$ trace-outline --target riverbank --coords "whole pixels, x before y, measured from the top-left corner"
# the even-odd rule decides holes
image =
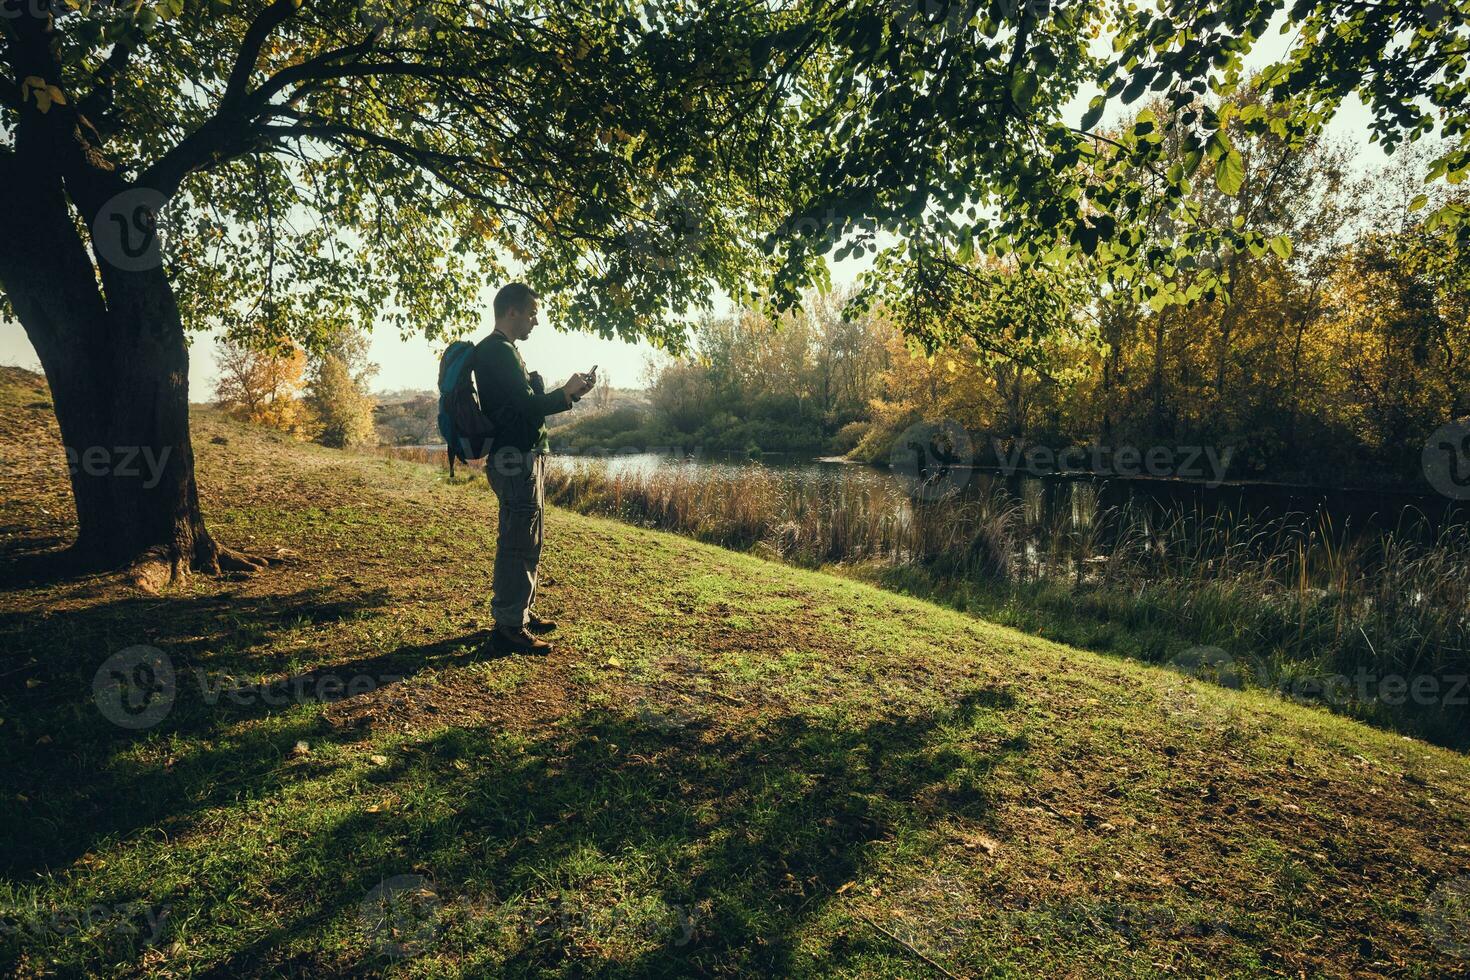
[[[1420,527],[1412,519],[1364,527],[1311,510],[1261,518],[1222,505],[1216,509],[1129,499],[1104,507],[1096,490],[1044,505],[998,483],[987,492],[912,496],[901,481],[861,478],[813,481],[776,469],[672,466],[632,468],[558,459],[547,480],[550,499],[584,513],[605,515],[869,582],[1085,648],[1188,669],[1232,686],[1261,688],[1456,748],[1470,746],[1470,525],[1458,522]]]
[[[546,514],[545,610],[565,623],[550,659],[496,658],[483,648],[495,509],[481,478],[451,481],[434,468],[293,443],[201,411],[194,422],[202,493],[212,529],[234,547],[295,549],[301,557],[249,580],[199,580],[159,598],[141,595],[110,576],[9,588],[0,595],[0,744],[10,767],[0,804],[0,955],[24,974],[337,976],[377,973],[456,976],[923,975],[934,961],[955,975],[1436,976],[1463,969],[1470,759],[1314,709],[1057,644],[855,582],[556,507]],[[0,473],[0,516],[8,555],[68,533],[61,454]],[[99,665],[140,644],[165,654],[176,678],[168,711],[150,726],[124,727],[106,718],[93,691]],[[0,446],[49,444],[54,428],[37,392],[0,391]]]

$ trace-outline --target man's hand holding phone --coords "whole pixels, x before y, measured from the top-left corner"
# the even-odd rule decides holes
[[[585,374],[575,373],[569,378],[564,387],[569,399],[574,402],[594,386],[596,382],[596,374],[597,366],[594,365],[593,369]]]

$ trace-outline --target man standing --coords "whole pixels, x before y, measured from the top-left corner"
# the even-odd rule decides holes
[[[493,449],[486,461],[486,474],[499,502],[499,526],[492,586],[492,614],[495,621],[494,640],[502,649],[545,655],[552,646],[532,634],[550,632],[556,624],[532,610],[536,597],[539,560],[542,546],[544,466],[549,447],[544,418],[568,410],[595,383],[591,377],[574,373],[564,386],[547,393],[538,373],[528,372],[515,343],[528,337],[538,322],[539,301],[532,288],[522,283],[511,283],[499,290],[494,300],[494,332],[477,344],[470,364],[482,409],[495,425]]]

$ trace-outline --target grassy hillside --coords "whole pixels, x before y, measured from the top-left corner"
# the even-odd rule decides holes
[[[140,595],[107,576],[46,584],[19,555],[67,536],[66,477],[41,385],[13,371],[0,378],[0,548],[11,584],[0,592],[0,752],[0,960],[21,974],[573,976],[808,975],[868,976],[1440,976],[1470,967],[1470,764],[1463,756],[1274,698],[1204,686],[1162,670],[1088,654],[864,585],[558,509],[547,514],[544,607],[565,623],[550,659],[498,658],[484,649],[494,531],[492,497],[479,479],[452,484],[429,467],[294,444],[202,412],[195,422],[201,484],[213,531],[234,547],[295,549],[302,557],[252,580],[198,580],[161,598]],[[140,645],[113,665],[163,664],[143,715],[120,714],[100,665]]]

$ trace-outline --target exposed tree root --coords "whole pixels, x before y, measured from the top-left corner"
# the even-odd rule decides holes
[[[283,564],[300,556],[288,549],[278,548],[272,555],[254,555],[219,545],[208,534],[204,534],[196,542],[191,555],[182,550],[159,547],[149,549],[130,564],[126,572],[127,578],[140,589],[151,594],[156,594],[166,587],[184,582],[194,571],[211,576],[248,577],[274,565]]]

